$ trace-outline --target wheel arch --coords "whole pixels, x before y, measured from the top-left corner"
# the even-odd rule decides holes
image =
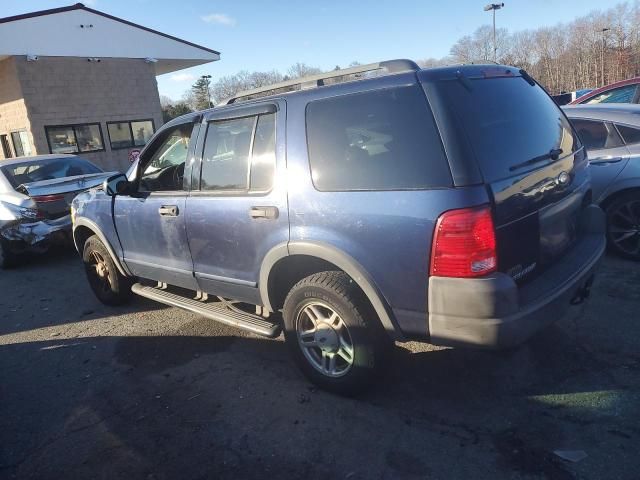
[[[131,275],[122,263],[116,254],[112,246],[96,223],[86,218],[80,217],[75,220],[73,231],[73,240],[77,251],[82,255],[82,251],[84,244],[89,237],[96,235],[105,246],[120,273],[125,276],[131,276]]]
[[[403,336],[385,299],[371,278],[357,261],[347,254],[333,246],[319,242],[293,242],[288,244],[283,243],[273,248],[265,257],[262,263],[259,281],[259,290],[262,303],[269,310],[274,311],[281,308],[287,293],[293,285],[310,274],[328,270],[340,270],[349,275],[362,291],[376,313],[384,329],[391,338],[402,341]],[[283,289],[277,287],[281,278],[285,278]]]
[[[600,203],[602,209],[606,211],[607,207],[614,201],[621,196],[625,195],[629,193],[635,193],[640,194],[640,179],[638,179],[634,182],[626,182],[614,191],[609,192],[606,196]]]

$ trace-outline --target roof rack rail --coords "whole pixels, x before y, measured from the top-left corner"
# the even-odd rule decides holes
[[[218,105],[226,105],[235,103],[242,100],[249,100],[263,96],[267,96],[275,94],[320,87],[325,85],[325,81],[333,78],[370,72],[385,70],[387,74],[392,74],[419,70],[420,68],[415,62],[405,59],[396,59],[352,67],[309,76],[285,81],[245,91],[239,92],[235,95],[219,103]]]

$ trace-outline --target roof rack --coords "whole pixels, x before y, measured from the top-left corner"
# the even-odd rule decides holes
[[[415,62],[405,59],[396,59],[352,67],[285,81],[245,91],[239,92],[235,95],[219,103],[219,105],[226,105],[235,103],[239,101],[245,101],[260,97],[300,90],[310,89],[320,87],[325,85],[325,80],[335,79],[337,77],[361,74],[383,70],[388,74],[392,74],[419,70],[420,68]]]

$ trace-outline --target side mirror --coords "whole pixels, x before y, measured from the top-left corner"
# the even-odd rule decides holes
[[[114,196],[125,193],[127,192],[129,184],[127,177],[123,173],[118,173],[104,180],[103,184],[103,188],[105,192],[108,196]]]

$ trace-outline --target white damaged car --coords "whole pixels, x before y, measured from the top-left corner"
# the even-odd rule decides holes
[[[0,161],[0,268],[5,268],[15,265],[21,253],[46,251],[53,242],[70,238],[71,228],[70,203],[78,193],[99,185],[115,172],[104,172],[98,167],[86,160],[73,155],[59,155],[24,157]]]

